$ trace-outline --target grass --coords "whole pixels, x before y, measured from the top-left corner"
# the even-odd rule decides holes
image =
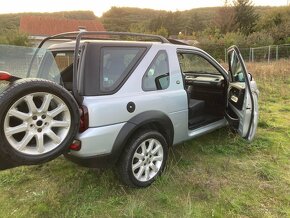
[[[172,148],[170,152],[167,168],[162,177],[147,189],[130,189],[120,184],[112,170],[97,170],[78,167],[61,157],[49,163],[38,166],[26,167],[21,167],[0,172],[0,217],[290,217],[290,62],[285,60],[269,64],[265,63],[248,64],[249,69],[258,83],[260,91],[260,122],[255,140],[250,144],[232,133],[226,128],[222,129]]]

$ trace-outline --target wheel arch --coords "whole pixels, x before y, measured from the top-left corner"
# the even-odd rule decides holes
[[[148,111],[139,114],[130,119],[122,128],[116,138],[112,149],[111,154],[115,155],[114,161],[118,160],[127,143],[134,134],[145,129],[152,129],[157,131],[161,133],[165,138],[169,147],[173,144],[174,134],[174,128],[171,119],[164,113],[160,111]]]

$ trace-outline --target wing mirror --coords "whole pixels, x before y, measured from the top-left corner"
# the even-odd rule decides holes
[[[165,73],[167,74],[163,74],[155,78],[155,84],[157,88],[157,90],[160,90],[168,88],[169,84],[169,73]]]
[[[253,79],[253,77],[251,73],[248,73],[248,77],[251,82]]]

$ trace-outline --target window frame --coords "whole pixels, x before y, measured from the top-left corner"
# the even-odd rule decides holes
[[[246,72],[244,72],[244,70],[242,66],[242,64],[238,56],[238,55],[235,50],[230,51],[233,52],[231,56],[230,52],[228,56],[229,63],[228,61],[229,69],[229,73],[231,78],[231,82],[236,83],[246,83],[246,81],[244,80],[246,80],[245,76]],[[239,63],[240,66],[239,66],[242,71],[238,72],[233,72],[232,65],[233,62],[231,61],[235,61],[231,58],[233,58],[233,55],[237,61],[235,64]],[[242,76],[242,81],[239,77],[238,79],[238,74],[243,75]]]
[[[180,69],[180,73],[183,74],[178,57],[178,54],[185,54],[183,53],[189,54],[193,54],[198,55],[204,58],[205,59],[217,69],[224,78],[226,80],[227,86],[229,83],[229,74],[215,59],[205,52],[201,50],[194,50],[178,48],[176,52],[176,56]]]
[[[213,67],[221,74],[225,77],[228,78],[228,74],[220,65],[217,61],[207,54],[201,51],[197,50],[188,50],[178,49],[177,52],[177,57],[180,68],[180,70],[183,74],[183,70],[182,69],[179,61],[178,54],[189,54],[196,55],[202,58],[203,58]],[[211,74],[214,75],[218,75],[216,74]]]

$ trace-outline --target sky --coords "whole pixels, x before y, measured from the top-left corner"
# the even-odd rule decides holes
[[[149,8],[153,9],[162,10],[174,11],[179,10],[179,11],[202,7],[208,7],[221,6],[224,4],[224,0],[159,0],[0,0],[0,14],[7,13],[30,12],[53,12],[60,11],[83,10],[90,10],[94,12],[96,16],[102,16],[102,14],[108,10],[113,6],[124,7],[130,7]],[[277,6],[286,5],[288,1],[290,4],[290,0],[257,0],[253,0],[254,5],[273,6]]]

